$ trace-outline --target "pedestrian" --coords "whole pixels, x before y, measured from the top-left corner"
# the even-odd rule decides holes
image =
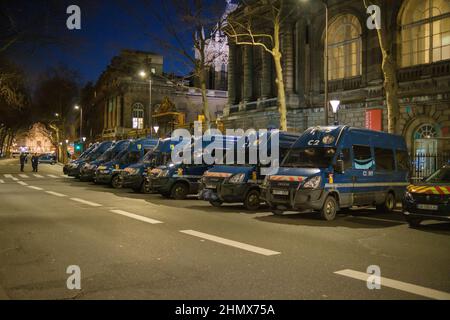
[[[36,153],[32,156],[31,161],[33,169],[33,172],[36,172],[37,174],[38,170],[39,158],[37,153]]]
[[[26,160],[26,156],[25,153],[21,153],[20,156],[20,168],[21,172],[24,172],[24,168]]]

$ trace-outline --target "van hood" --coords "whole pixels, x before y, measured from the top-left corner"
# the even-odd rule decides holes
[[[207,171],[212,173],[216,172],[217,173],[227,173],[234,174],[243,173],[247,174],[252,172],[256,168],[253,166],[227,166],[221,165],[223,166],[218,165],[220,166],[215,166]]]
[[[321,169],[317,168],[279,168],[276,174],[272,175],[273,176],[289,176],[308,177],[317,175],[321,173]]]

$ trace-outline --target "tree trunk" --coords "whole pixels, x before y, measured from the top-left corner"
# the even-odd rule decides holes
[[[202,97],[203,113],[205,117],[205,121],[206,129],[210,129],[211,124],[211,120],[209,108],[207,93],[206,82],[205,70],[203,68],[199,73],[199,77],[201,92]]]
[[[0,130],[0,153],[3,154],[3,149],[4,143],[6,136],[6,128],[3,128],[3,126]]]
[[[6,148],[6,152],[5,153],[7,157],[9,157],[11,153],[10,150],[15,134],[16,133],[12,130],[10,130],[8,137]]]
[[[278,106],[280,118],[280,130],[287,131],[287,118],[286,97],[283,74],[282,63],[281,61],[282,55],[280,51],[280,27],[279,23],[274,23],[274,49],[272,50],[272,54],[274,61],[275,68],[276,74],[276,78],[278,101]]]

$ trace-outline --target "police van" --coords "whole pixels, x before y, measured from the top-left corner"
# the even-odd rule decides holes
[[[264,178],[260,171],[262,166],[260,162],[256,164],[230,165],[216,165],[205,173],[202,179],[201,190],[199,194],[199,199],[209,201],[211,205],[218,207],[225,203],[243,203],[246,210],[253,211],[259,209],[261,203],[260,198],[260,186]],[[283,159],[293,144],[299,139],[300,134],[275,131],[265,133],[267,136],[264,143],[260,143],[261,139],[256,140],[257,151],[261,148],[265,148],[270,154],[271,144],[271,140],[276,134],[278,137],[278,149],[279,159]],[[247,145],[247,149],[251,146]]]
[[[277,173],[266,177],[262,186],[262,197],[270,206],[274,214],[281,214],[285,211],[318,211],[324,220],[333,220],[339,210],[357,206],[364,206],[375,205],[378,211],[389,212],[394,211],[397,201],[401,200],[409,183],[409,158],[405,141],[403,137],[382,132],[344,126],[331,126],[329,127],[314,127],[307,130],[296,142],[283,161]]]
[[[68,171],[68,176],[78,178],[80,178],[81,170],[82,167],[87,163],[93,162],[94,161],[98,159],[104,152],[110,148],[113,143],[112,141],[105,141],[100,143],[99,143],[96,148],[95,148],[85,156],[74,162],[69,165],[68,168],[67,173]]]

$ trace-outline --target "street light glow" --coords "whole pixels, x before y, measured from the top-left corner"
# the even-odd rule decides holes
[[[159,126],[154,126],[153,128],[156,134],[157,132],[158,134],[159,128]]]
[[[139,75],[141,78],[145,78],[147,75],[147,73],[143,70],[142,69],[139,73]]]
[[[339,109],[340,101],[338,100],[331,100],[330,103],[332,107],[333,113],[337,113],[338,109]]]
[[[77,105],[75,105],[74,108],[75,110],[79,110],[81,108]]]

